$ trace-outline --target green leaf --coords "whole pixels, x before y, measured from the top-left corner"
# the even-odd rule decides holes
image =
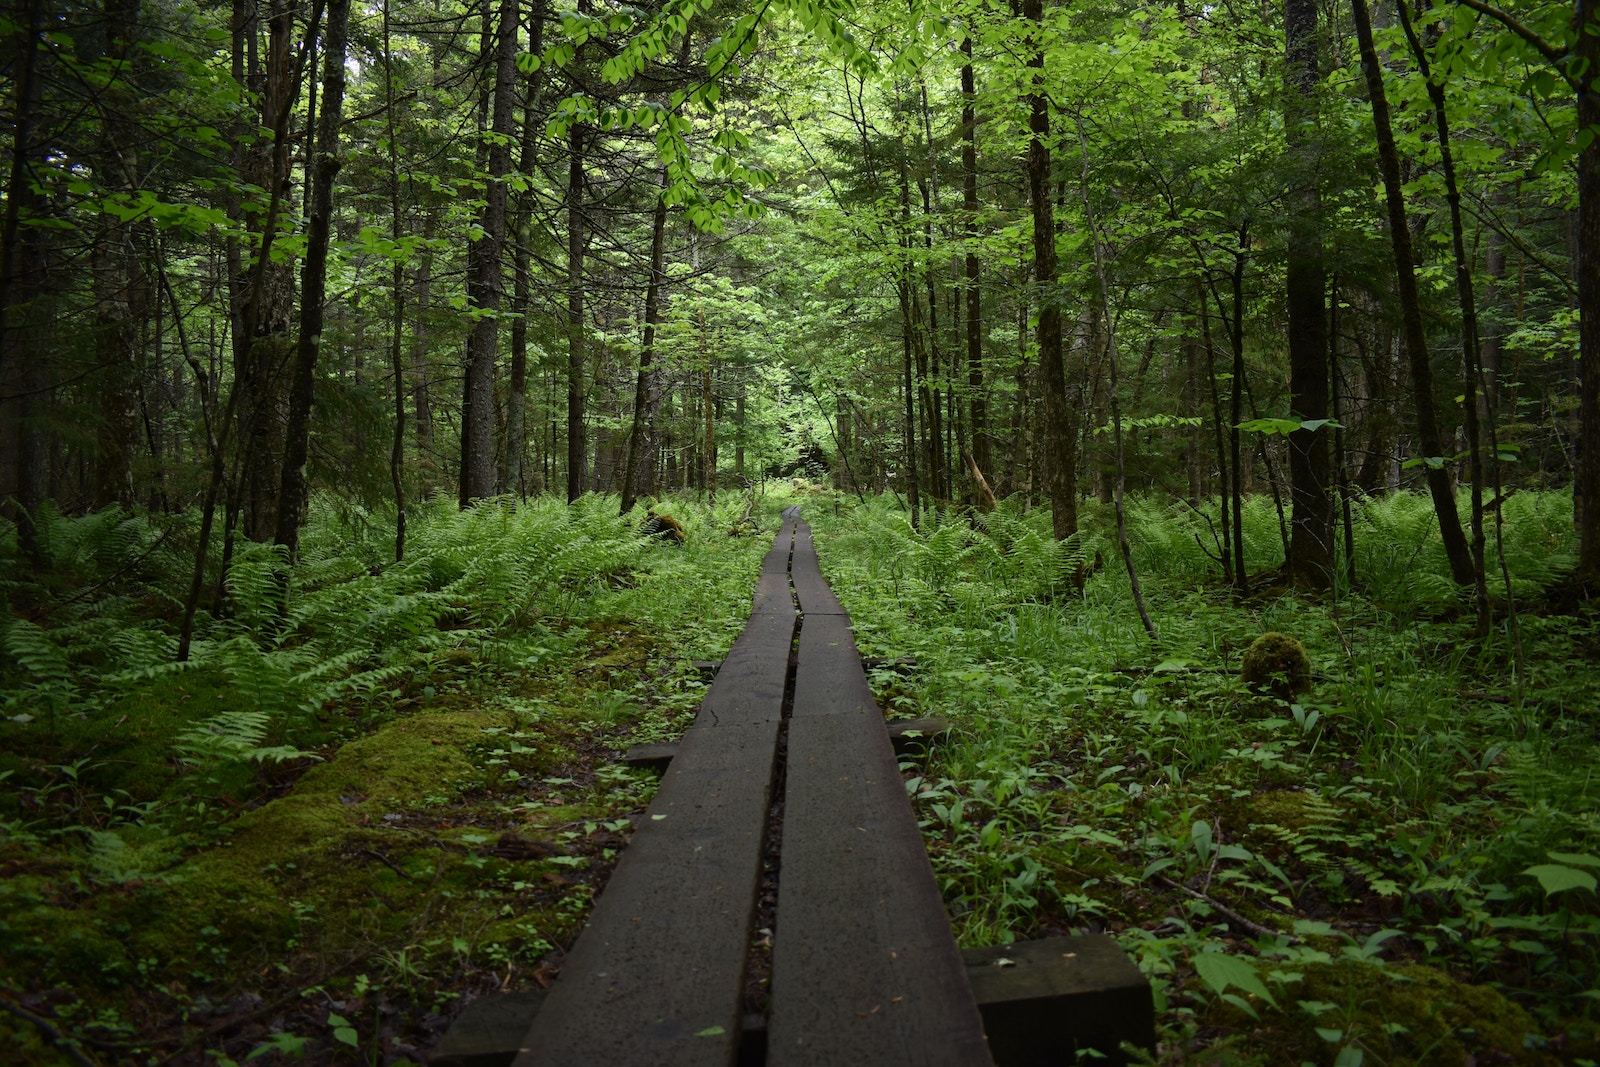
[[[1522,874],[1534,877],[1539,881],[1547,896],[1580,888],[1594,891],[1598,885],[1595,876],[1585,871],[1572,867],[1559,864],[1543,864],[1529,867]]]
[[[1600,868],[1600,858],[1593,855],[1561,852],[1551,852],[1547,853],[1548,858],[1558,863],[1572,866]]]
[[[714,1037],[723,1036],[726,1032],[725,1028],[720,1025],[714,1025],[696,1032],[694,1036],[699,1037]]]
[[[1203,952],[1193,957],[1193,964],[1201,980],[1216,993],[1221,994],[1231,987],[1259,997],[1277,1008],[1276,1002],[1258,974],[1254,965],[1249,959],[1218,952]]]
[[[1243,421],[1237,425],[1240,430],[1248,432],[1256,432],[1273,435],[1286,435],[1301,429],[1301,423],[1297,420],[1278,418],[1259,418]]]

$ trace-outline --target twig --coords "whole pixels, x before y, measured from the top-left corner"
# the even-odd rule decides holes
[[[1207,904],[1231,924],[1246,930],[1258,937],[1269,938],[1286,938],[1292,943],[1297,943],[1298,939],[1294,935],[1266,927],[1249,919],[1218,901],[1214,897],[1160,875],[1159,880],[1164,884],[1189,895]]]
[[[72,1039],[47,1019],[24,1008],[4,998],[0,998],[0,1007],[38,1029],[52,1045],[60,1051],[70,1060],[81,1067],[99,1067],[99,1063],[81,1050]]]

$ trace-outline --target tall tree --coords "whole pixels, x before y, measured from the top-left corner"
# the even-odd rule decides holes
[[[567,393],[567,499],[574,502],[584,491],[587,474],[587,447],[585,429],[584,219],[585,157],[587,130],[582,122],[573,122],[569,134],[568,220],[567,265],[567,338],[568,344]]]
[[[315,140],[315,156],[310,165],[311,202],[306,253],[302,268],[299,334],[292,369],[288,415],[275,541],[286,548],[291,559],[297,554],[299,534],[309,488],[306,473],[316,369],[321,348],[326,296],[327,259],[333,208],[334,184],[340,169],[340,132],[346,77],[346,45],[350,0],[328,0],[323,39],[322,99]]]
[[[1324,302],[1325,282],[1319,177],[1317,84],[1319,80],[1316,0],[1284,0],[1286,50],[1284,107],[1290,181],[1286,260],[1286,292],[1291,416],[1304,421],[1327,420],[1330,378]],[[1297,586],[1314,589],[1331,587],[1334,569],[1329,434],[1319,428],[1301,428],[1288,436],[1292,510],[1292,531],[1286,558],[1287,577]]]
[[[479,235],[470,243],[467,288],[469,310],[475,313],[467,344],[462,417],[460,487],[459,499],[462,508],[496,491],[495,437],[496,423],[495,377],[503,283],[502,260],[507,228],[508,206],[507,180],[514,127],[514,98],[516,78],[516,50],[519,22],[517,0],[501,0],[492,52],[493,90],[487,154],[487,186],[477,228]],[[482,17],[487,21],[492,18],[487,2]]]
[[[1043,0],[1022,0],[1021,11],[1029,35],[1027,64],[1028,72],[1029,135],[1026,159],[1026,175],[1033,226],[1033,278],[1038,297],[1037,343],[1044,414],[1043,441],[1054,537],[1064,540],[1077,532],[1076,440],[1077,432],[1067,394],[1052,194],[1050,100],[1045,81],[1047,38],[1043,14]]]
[[[962,110],[961,117],[964,229],[966,244],[964,263],[966,354],[968,375],[971,458],[981,477],[993,477],[988,425],[987,398],[984,391],[982,298],[980,288],[980,265],[977,246],[978,232],[977,216],[979,207],[977,173],[976,128],[976,87],[974,70],[972,33],[970,27],[963,37],[961,47],[963,62],[961,70]]]
[[[1380,62],[1376,51],[1366,0],[1352,0],[1352,10],[1373,119],[1379,166],[1383,181],[1405,346],[1412,384],[1418,443],[1422,450],[1426,481],[1433,502],[1452,576],[1459,585],[1472,584],[1474,571],[1470,550],[1460,522],[1435,406],[1433,379],[1414,264],[1414,254],[1400,171]]]

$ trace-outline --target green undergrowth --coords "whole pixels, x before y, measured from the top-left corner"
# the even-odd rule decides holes
[[[1147,639],[1133,608],[1107,510],[1091,505],[1075,542],[1052,542],[1048,514],[1009,502],[991,516],[930,518],[915,532],[890,500],[810,509],[825,572],[853,618],[864,655],[916,658],[911,671],[877,670],[872,681],[891,716],[946,715],[952,735],[906,773],[961,942],[984,945],[1084,929],[1111,931],[1154,983],[1164,1063],[1586,1063],[1599,1056],[1596,965],[1600,963],[1600,780],[1596,780],[1600,635],[1595,614],[1545,614],[1540,596],[1573,556],[1570,495],[1521,493],[1507,501],[1506,557],[1518,610],[1515,633],[1499,581],[1494,633],[1474,638],[1471,605],[1450,585],[1426,498],[1402,495],[1360,502],[1356,510],[1357,588],[1319,599],[1272,588],[1241,601],[1223,586],[1204,519],[1187,509],[1130,501],[1131,542],[1160,639]],[[1243,652],[1266,632],[1288,634],[1309,652],[1312,690],[1287,701],[1238,679]],[[1272,570],[1283,558],[1271,500],[1250,500],[1244,529],[1252,572]],[[1091,572],[1080,591],[1069,580],[1082,568]]]
[[[654,788],[654,776],[615,764],[618,749],[680,733],[704,689],[691,661],[721,656],[744,624],[755,574],[781,504],[757,504],[758,531],[739,526],[745,502],[661,501],[688,532],[682,548],[638,534],[644,508],[619,520],[615,500],[487,502],[464,513],[442,501],[413,510],[406,561],[392,563],[392,518],[318,498],[298,565],[286,569],[273,549],[248,544],[236,556],[219,610],[202,617],[191,663],[174,663],[177,602],[187,564],[178,537],[142,516],[113,513],[47,522],[51,567],[31,575],[5,560],[7,617],[0,671],[0,999],[0,1034],[9,1062],[63,1063],[60,1039],[105,1062],[304,1060],[319,1062],[420,1062],[463,992],[536,983],[547,956],[570,940]],[[290,581],[286,612],[277,607],[281,576]]]

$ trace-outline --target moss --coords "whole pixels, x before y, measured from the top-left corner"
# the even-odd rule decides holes
[[[1273,631],[1262,634],[1247,649],[1241,662],[1241,680],[1252,689],[1273,694],[1286,700],[1311,689],[1311,669],[1309,657],[1300,641],[1283,633]]]
[[[403,878],[367,857],[391,847],[413,852],[417,843],[409,838],[384,840],[380,847],[371,848],[386,816],[412,809],[428,800],[445,801],[486,783],[490,773],[471,752],[486,743],[485,730],[510,724],[505,715],[455,711],[422,713],[396,722],[370,736],[345,745],[331,761],[306,772],[292,792],[238,818],[225,842],[190,859],[169,874],[170,885],[150,888],[139,901],[136,940],[140,953],[164,962],[181,960],[194,940],[194,931],[211,927],[228,944],[270,952],[301,934],[302,921],[322,916],[407,911],[403,897],[421,894],[427,874]],[[389,907],[372,909],[374,871],[382,869]],[[442,859],[428,866],[431,874],[444,864]]]
[[[1264,1038],[1283,1055],[1283,1062],[1329,1060],[1340,1045],[1357,1044],[1366,1051],[1368,1062],[1455,1065],[1499,1063],[1554,1065],[1557,1059],[1525,1045],[1525,1040],[1542,1032],[1530,1015],[1491,986],[1464,983],[1435,968],[1417,964],[1376,965],[1345,959],[1305,967],[1303,979],[1292,989],[1285,1003],[1299,1002],[1303,1011],[1269,1020],[1268,1029],[1284,1029]],[[1340,1044],[1330,1045],[1315,1033],[1315,1028],[1343,1030]]]

